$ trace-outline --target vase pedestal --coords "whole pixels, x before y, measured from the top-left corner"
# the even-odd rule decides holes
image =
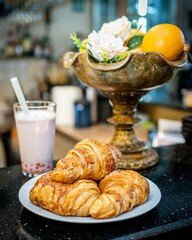
[[[134,129],[134,125],[141,121],[135,116],[137,112],[137,106],[142,96],[148,92],[146,91],[124,92],[109,92],[103,91],[104,94],[109,98],[113,105],[113,117],[108,119],[108,122],[114,125],[115,129],[115,133],[110,143],[114,145],[121,151],[122,155],[117,164],[118,168],[127,169],[135,169],[135,170],[147,168],[152,166],[158,163],[158,155],[154,149],[150,147],[148,143],[142,142],[138,140],[135,134]]]
[[[115,145],[121,151],[122,155],[118,162],[118,168],[129,169],[142,169],[150,167],[158,163],[158,155],[155,150],[147,143],[141,142],[137,139],[134,130],[134,126],[140,121],[136,116],[138,103],[142,96],[152,89],[160,87],[174,77],[178,70],[184,67],[188,61],[188,55],[184,50],[183,52],[176,61],[169,61],[163,57],[159,52],[137,52],[128,54],[126,58],[119,62],[107,64],[99,62],[95,62],[93,58],[89,54],[81,52],[68,52],[63,55],[63,65],[66,69],[72,67],[74,73],[79,80],[85,84],[103,92],[113,104],[113,117],[107,120],[114,125],[115,133],[111,143]]]
[[[148,168],[153,166],[157,164],[158,162],[158,155],[156,151],[153,148],[149,147],[147,148],[142,150],[142,151],[122,153],[122,157],[118,160],[117,167],[117,168],[122,169],[127,169],[138,170]],[[112,144],[114,143],[112,142],[111,142]]]

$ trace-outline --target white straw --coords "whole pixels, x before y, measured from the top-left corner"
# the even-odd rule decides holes
[[[22,107],[23,112],[28,115],[29,115],[29,111],[26,103],[24,95],[21,88],[17,77],[14,77],[10,79],[16,95],[21,107]]]

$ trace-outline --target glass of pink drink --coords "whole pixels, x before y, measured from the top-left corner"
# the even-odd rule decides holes
[[[14,114],[16,125],[17,132],[18,136],[20,156],[21,159],[22,171],[25,176],[31,177],[47,172],[51,170],[53,166],[53,155],[55,135],[55,126],[56,108],[56,104],[52,102],[48,101],[26,101],[29,111],[29,115],[25,114],[22,110],[22,108],[19,103],[14,103]]]

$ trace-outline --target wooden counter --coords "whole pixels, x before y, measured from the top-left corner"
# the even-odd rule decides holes
[[[114,126],[109,124],[102,123],[100,124],[96,124],[86,128],[77,128],[69,126],[65,126],[61,125],[56,127],[56,141],[55,146],[57,154],[54,155],[54,159],[58,159],[61,158],[66,155],[67,152],[74,147],[74,145],[78,142],[88,138],[95,139],[105,142],[110,142],[110,141],[113,137],[115,131]],[[148,131],[139,125],[138,124],[135,128],[135,132],[138,139],[145,142],[148,141]]]
[[[104,142],[110,142],[114,134],[115,130],[114,126],[113,125],[105,124],[98,124],[85,128],[78,128],[66,126],[57,126],[57,131],[64,134],[65,135],[78,142],[88,138],[97,139]],[[141,141],[147,141],[148,139],[148,135],[147,130],[142,127],[138,125],[138,126],[135,127],[135,131],[137,138]]]
[[[81,141],[88,138],[97,139],[104,142],[109,142],[113,136],[114,132],[114,128],[112,125],[104,124],[98,124],[85,128],[78,128],[67,126],[57,126],[57,131],[70,138],[77,142]]]

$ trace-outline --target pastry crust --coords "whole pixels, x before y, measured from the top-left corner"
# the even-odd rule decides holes
[[[31,202],[36,205],[51,212],[64,216],[90,216],[89,212],[90,208],[93,203],[100,195],[100,191],[95,181],[89,180],[79,180],[72,184],[67,184],[61,183],[54,181],[51,177],[51,171],[50,173],[45,174],[38,179],[32,189],[31,189],[29,197]]]
[[[30,201],[36,205],[51,212],[64,216],[91,216],[98,219],[114,217],[129,211],[135,206],[143,204],[149,196],[150,190],[148,181],[141,175],[137,172],[132,170],[116,170],[116,161],[120,156],[119,150],[113,145],[102,143],[96,140],[87,139],[80,142],[75,145],[74,149],[70,150],[64,159],[59,160],[56,166],[56,169],[41,176],[35,183],[33,187],[30,191]]]
[[[138,173],[134,171],[130,170],[115,170],[109,174],[100,182],[99,187],[102,193],[100,197],[94,202],[90,209],[90,213],[92,217],[101,219],[102,218],[108,218],[117,216],[122,213],[130,211],[135,206],[143,204],[147,199],[149,195],[150,190],[148,181],[142,176]]]
[[[76,144],[74,148],[68,152],[65,158],[59,160],[54,171],[52,173],[52,178],[56,181],[66,183],[72,183],[79,179],[85,179],[100,180],[106,175],[117,168],[117,160],[121,154],[119,150],[113,145],[102,143],[96,140],[92,139],[86,139]]]

